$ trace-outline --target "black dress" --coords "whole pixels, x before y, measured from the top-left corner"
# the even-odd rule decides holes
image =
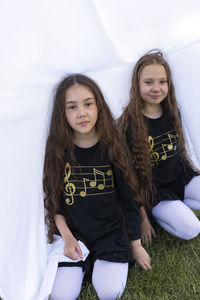
[[[68,225],[73,235],[78,239],[83,241],[90,251],[88,260],[92,266],[96,259],[100,259],[115,262],[133,262],[130,254],[128,236],[125,228],[123,224],[122,211],[123,211],[129,232],[129,239],[135,240],[140,238],[140,220],[137,203],[133,198],[132,194],[128,186],[125,182],[122,174],[118,169],[114,168],[110,162],[107,151],[106,152],[99,142],[91,148],[81,148],[75,145],[75,156],[77,163],[73,165],[66,161],[64,172],[64,191],[60,201],[60,208],[59,213],[65,217]],[[68,266],[73,264],[62,262],[58,266]],[[83,265],[82,262],[77,264]]]
[[[183,162],[180,156],[179,148],[178,143],[178,136],[174,128],[172,121],[166,112],[161,117],[157,119],[152,119],[145,116],[145,121],[147,125],[148,131],[148,140],[150,149],[152,172],[153,183],[156,188],[156,192],[154,205],[163,200],[184,200],[184,187],[197,173],[191,168],[187,162]]]

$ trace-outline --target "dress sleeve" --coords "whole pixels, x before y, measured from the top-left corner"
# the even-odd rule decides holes
[[[128,230],[129,238],[131,240],[135,240],[140,239],[140,216],[139,211],[138,204],[134,198],[131,189],[125,181],[122,171],[116,168],[114,168],[114,172],[116,189],[118,196],[118,200],[120,205],[121,205],[125,220],[125,223]]]
[[[64,207],[64,202],[63,195],[61,194],[59,199],[58,206],[57,211],[56,209],[56,214],[63,215],[65,218],[66,214],[66,211]]]

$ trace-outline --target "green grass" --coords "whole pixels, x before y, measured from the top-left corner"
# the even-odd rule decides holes
[[[148,248],[146,248],[152,259],[152,270],[148,271],[144,271],[138,266],[135,267],[129,270],[127,285],[121,300],[196,300],[200,300],[200,235],[196,238],[189,241],[185,241],[171,236],[159,227],[156,227],[157,239],[154,239],[153,244]],[[83,285],[81,293],[78,300],[96,300],[98,299],[91,283],[90,284],[87,280]],[[200,217],[200,213],[198,213],[198,217]]]
[[[189,241],[185,241],[171,236],[159,227],[156,227],[157,239],[154,239],[152,244],[147,250],[151,257],[152,261],[152,271],[144,271],[138,266],[135,267],[129,270],[127,285],[121,300],[200,300],[200,235],[196,238]],[[97,296],[93,287],[89,281],[84,281],[81,293],[78,300],[98,300]],[[196,215],[200,218],[200,212]]]

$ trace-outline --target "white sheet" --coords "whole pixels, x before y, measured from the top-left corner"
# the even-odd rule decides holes
[[[37,297],[40,299],[44,299],[47,295],[51,293],[57,270],[58,264],[60,262],[65,262],[72,263],[82,261],[80,260],[85,261],[88,255],[89,255],[89,251],[85,245],[80,241],[78,241],[80,247],[82,252],[82,259],[79,258],[79,257],[75,260],[73,260],[68,257],[64,255],[64,241],[60,236],[56,235],[54,235],[54,241],[53,243],[48,245],[48,255],[47,264],[45,268],[45,271],[43,275],[43,278],[39,293]]]
[[[200,137],[199,133],[200,123],[199,113],[200,27],[200,0],[169,0],[163,3],[158,0],[147,1],[125,0],[34,0],[0,0],[0,34],[1,38],[0,57],[1,74],[0,87],[0,138],[1,142],[0,153],[0,199],[1,203],[0,218],[1,237],[0,248],[0,295],[5,300],[44,300],[48,295],[40,297],[40,289],[47,262],[47,247],[45,235],[42,184],[42,170],[45,142],[51,106],[51,98],[53,86],[65,75],[72,72],[82,72],[94,78],[100,85],[115,116],[119,115],[123,106],[128,99],[131,71],[135,62],[144,52],[154,48],[159,48],[165,52],[173,71],[178,100],[180,104],[184,123],[187,129],[190,154],[197,164],[200,160]]]

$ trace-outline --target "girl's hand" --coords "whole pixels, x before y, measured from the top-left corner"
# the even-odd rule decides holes
[[[154,229],[151,224],[149,220],[148,216],[146,212],[146,210],[142,205],[140,208],[140,216],[141,220],[140,224],[141,232],[141,236],[142,242],[146,243],[147,245],[152,242],[152,236],[156,237],[156,235]]]
[[[78,259],[80,257],[81,260],[82,258],[82,252],[78,242],[74,237],[75,236],[71,235],[66,238],[65,239],[64,255],[74,260]]]
[[[64,251],[64,255],[74,260],[78,259],[79,256],[81,260],[82,258],[82,252],[77,240],[74,237],[68,226],[64,217],[64,216],[57,214],[56,214],[54,218],[56,225],[65,243]]]
[[[131,241],[131,252],[133,257],[140,266],[145,270],[150,270],[152,268],[151,265],[151,259],[150,257],[144,248],[142,247],[140,239],[139,240]]]
[[[141,220],[140,226],[141,230],[141,236],[142,242],[146,244],[148,247],[149,243],[150,245],[152,241],[152,236],[156,237],[155,231],[150,222],[147,216],[145,218]]]

